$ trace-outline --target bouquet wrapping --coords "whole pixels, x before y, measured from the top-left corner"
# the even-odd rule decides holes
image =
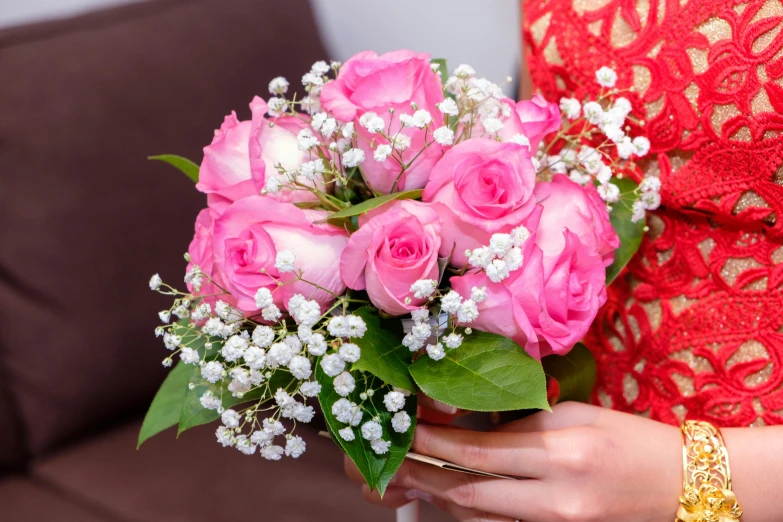
[[[155,331],[170,352],[163,366],[174,366],[149,409],[138,443],[176,424],[179,432],[218,420],[217,443],[270,460],[301,457],[307,446],[297,426],[311,421],[319,404],[334,440],[357,465],[371,486],[383,492],[411,445],[417,414],[416,393],[474,412],[549,408],[546,373],[559,379],[561,397],[571,397],[591,368],[584,347],[576,347],[606,299],[606,288],[637,248],[644,228],[644,213],[660,204],[657,178],[641,179],[636,162],[650,151],[641,122],[630,119],[631,102],[614,88],[615,72],[605,67],[595,73],[603,94],[595,100],[563,99],[556,105],[539,96],[517,102],[506,97],[501,88],[462,64],[449,74],[443,61],[405,50],[379,55],[364,51],[343,64],[318,62],[302,78],[301,92],[289,94],[289,81],[279,77],[269,82],[270,97],[252,99],[249,120],[228,115],[205,150],[200,166],[175,155],[156,156],[185,172],[207,196],[208,205],[196,218],[194,236],[187,253],[186,288],[179,290],[153,275],[149,288],[174,299]]]

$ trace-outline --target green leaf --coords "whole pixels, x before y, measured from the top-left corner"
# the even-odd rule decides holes
[[[362,402],[358,395],[368,387],[376,391],[372,398],[364,401],[365,408],[374,412],[374,414],[364,413],[362,424],[371,418],[377,416],[383,428],[383,438],[392,442],[387,454],[379,455],[372,450],[370,443],[361,436],[360,426],[353,428],[355,439],[349,442],[342,439],[337,431],[347,426],[337,421],[332,412],[332,405],[341,398],[334,389],[332,378],[325,375],[319,363],[316,368],[316,379],[323,386],[318,398],[328,427],[333,439],[357,466],[371,489],[377,489],[382,496],[391,479],[401,465],[412,444],[416,418],[416,395],[407,396],[405,410],[411,418],[412,426],[403,434],[397,433],[390,427],[393,414],[387,411],[383,403],[384,390],[383,383],[372,375],[354,372],[354,376],[357,380],[357,387],[348,399],[358,404]],[[362,375],[367,378],[367,385],[363,386]]]
[[[321,222],[336,219],[347,218],[360,215],[391,201],[399,199],[415,199],[420,198],[423,190],[421,189],[392,193],[367,200],[359,204],[348,207],[340,211],[329,215],[327,219],[320,221]]]
[[[180,362],[170,372],[162,384],[152,402],[143,422],[138,438],[137,449],[149,438],[177,424],[179,420],[191,376],[197,367]]]
[[[199,179],[199,166],[190,160],[181,156],[169,154],[150,156],[146,159],[163,161],[177,168],[195,183],[197,183]]]
[[[614,254],[614,262],[606,270],[606,280],[608,285],[615,279],[637,251],[640,245],[644,232],[645,221],[641,220],[636,223],[631,222],[632,210],[632,205],[636,198],[635,192],[637,185],[631,180],[626,178],[620,179],[613,178],[611,182],[617,185],[620,190],[620,200],[612,205],[612,210],[610,214],[610,220],[620,240],[620,245]]]
[[[485,332],[475,331],[467,336],[459,348],[446,351],[446,357],[437,361],[423,355],[411,365],[410,372],[419,388],[430,397],[452,406],[472,411],[503,411],[525,409],[548,409],[545,375],[541,364],[530,356],[518,345],[508,338]]]
[[[367,330],[363,337],[353,340],[361,349],[361,358],[352,366],[353,370],[362,370],[370,373],[387,383],[410,392],[415,392],[415,385],[409,373],[408,368],[411,363],[412,354],[408,348],[402,346],[403,331],[400,319],[394,318],[382,321],[378,314],[368,307],[363,307],[352,313],[361,317],[367,326]]]
[[[237,405],[259,400],[263,398],[270,399],[278,388],[287,389],[294,381],[293,375],[284,370],[279,370],[274,372],[268,383],[264,383],[259,387],[251,390],[241,398],[235,397],[228,391],[227,386],[230,379],[224,379],[218,383],[212,384],[201,377],[200,371],[193,372],[190,382],[194,387],[187,386],[184,400],[179,419],[178,435],[191,428],[209,423],[218,419],[220,415],[216,410],[211,410],[201,407],[200,398],[206,391],[210,391],[217,397],[221,397],[223,408],[231,408]]]
[[[431,64],[438,64],[439,67],[437,71],[441,78],[442,85],[446,86],[445,85],[448,80],[449,76],[449,72],[447,68],[447,64],[445,58],[436,58],[431,60]]]
[[[592,392],[596,378],[596,362],[591,352],[581,343],[577,343],[572,350],[563,356],[557,355],[551,355],[543,358],[542,363],[545,374],[557,380],[559,387],[559,392],[558,402],[570,401],[587,402]]]

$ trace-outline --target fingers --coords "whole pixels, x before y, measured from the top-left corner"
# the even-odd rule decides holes
[[[401,487],[388,487],[382,499],[377,490],[370,490],[366,483],[362,487],[362,493],[365,499],[372,503],[386,508],[395,509],[407,504],[413,500],[406,489]]]
[[[427,464],[406,461],[392,480],[392,486],[419,490],[430,494],[435,498],[434,503],[438,503],[438,499],[481,513],[491,513],[513,519],[519,518],[532,520],[535,513],[543,511],[544,504],[550,497],[546,492],[542,482],[535,480],[488,479],[464,473],[446,470]]]
[[[453,503],[444,501],[440,499],[435,499],[433,503],[440,509],[450,515],[456,520],[462,522],[515,522],[516,519],[487,513],[483,513],[473,509],[465,508]]]
[[[602,409],[594,406],[573,402],[564,402],[554,406],[551,412],[542,411],[519,420],[498,426],[492,431],[499,432],[515,433],[528,432],[540,432],[558,430],[578,426],[595,425],[598,421]]]
[[[540,433],[476,432],[437,426],[419,425],[416,429],[413,444],[414,451],[470,468],[495,473],[520,477],[541,478],[549,467],[548,454],[545,437]]]
[[[454,407],[433,399],[422,393],[418,394],[418,404],[423,407],[431,409],[446,414],[453,415],[457,413],[458,409]]]

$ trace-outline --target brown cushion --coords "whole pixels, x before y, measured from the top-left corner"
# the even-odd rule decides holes
[[[393,513],[365,502],[357,485],[350,483],[343,473],[341,451],[330,441],[322,438],[307,428],[300,428],[307,445],[307,452],[300,458],[269,462],[257,455],[246,456],[231,448],[223,448],[215,441],[214,428],[202,427],[188,431],[175,440],[174,432],[166,432],[150,440],[137,452],[134,445],[139,425],[135,422],[34,465],[33,476],[70,494],[87,500],[114,512],[121,520],[183,522],[213,522],[219,520],[271,520],[283,522],[393,521]],[[427,516],[422,519],[431,522],[451,520],[427,505]]]
[[[10,477],[0,480],[0,521],[9,522],[42,522],[46,521],[67,522],[112,522],[117,520],[99,508],[91,505],[78,497],[72,497],[55,488],[26,478],[18,477]]]
[[[157,311],[168,306],[167,300],[147,290],[147,280],[155,272],[180,285],[186,264],[182,258],[192,235],[194,218],[206,201],[185,177],[168,166],[145,160],[152,153],[179,153],[200,162],[202,148],[231,109],[249,118],[248,104],[254,94],[265,95],[269,79],[284,74],[294,83],[324,54],[306,0],[173,0],[143,3],[77,19],[0,32],[0,270],[0,382],[9,389],[22,417],[30,451],[37,454],[96,425],[108,423],[144,409],[165,374],[159,363],[166,353],[153,336]]]

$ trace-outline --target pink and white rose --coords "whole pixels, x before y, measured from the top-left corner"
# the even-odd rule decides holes
[[[195,233],[188,249],[190,261],[187,267],[189,273],[196,265],[206,277],[203,277],[201,286],[197,293],[199,295],[208,296],[203,299],[212,305],[219,299],[235,306],[235,300],[233,296],[224,294],[220,287],[224,287],[223,276],[215,266],[212,246],[214,222],[218,215],[214,210],[207,208],[200,211],[195,221]],[[195,289],[192,284],[187,284],[189,291],[194,293]]]
[[[422,279],[439,280],[438,254],[441,244],[441,223],[437,210],[420,202],[405,200],[391,203],[372,212],[351,237],[340,261],[340,270],[346,285],[353,290],[366,290],[372,303],[378,308],[391,315],[403,315],[422,305],[427,299],[415,299],[410,290],[412,283]]]
[[[540,143],[545,136],[559,129],[561,125],[561,113],[558,105],[546,101],[541,95],[537,94],[531,100],[523,100],[515,103],[511,100],[506,101],[513,109],[510,116],[503,121],[504,127],[497,133],[504,141],[508,141],[517,134],[521,134],[528,138],[531,150],[536,151]]]
[[[429,54],[401,50],[378,55],[372,51],[359,52],[344,63],[336,79],[323,86],[320,99],[323,108],[341,122],[354,122],[359,146],[365,153],[366,159],[360,166],[366,182],[376,191],[384,193],[421,188],[425,186],[434,163],[440,158],[443,149],[435,142],[421,153],[402,175],[400,163],[392,157],[379,161],[374,160],[372,142],[376,145],[390,143],[377,133],[371,133],[361,125],[360,118],[367,113],[374,113],[384,121],[384,130],[390,129],[389,136],[401,135],[410,139],[410,145],[402,154],[404,163],[410,163],[423,148],[425,141],[425,131],[415,127],[403,127],[400,121],[400,114],[413,114],[412,102],[420,109],[428,111],[432,118],[428,141],[432,141],[432,130],[441,126],[443,117],[436,105],[443,100],[440,76],[431,70]]]
[[[255,97],[250,105],[252,120],[240,121],[233,110],[215,134],[212,143],[204,149],[204,158],[200,167],[197,189],[207,194],[209,206],[220,213],[237,200],[260,193],[265,185],[267,173],[277,174],[275,167],[277,163],[290,170],[295,169],[310,158],[308,153],[298,149],[297,133],[310,125],[300,119],[292,116],[279,117],[272,120],[266,118],[268,107],[265,101],[259,97]],[[306,191],[284,191],[274,196],[283,201],[315,200],[314,196]]]
[[[567,229],[578,236],[582,243],[599,254],[605,267],[613,262],[614,252],[620,245],[619,239],[610,221],[606,205],[592,184],[588,184],[584,187],[571,181],[566,175],[555,174],[550,182],[539,182],[535,189],[535,196],[543,211],[536,236],[536,242],[543,251],[545,256],[553,256],[562,251],[566,243],[563,230]]]
[[[459,268],[467,264],[466,251],[488,244],[493,233],[507,232],[523,224],[536,228],[528,222],[533,216],[537,203],[534,194],[536,175],[529,150],[525,147],[514,143],[501,143],[491,140],[467,140],[447,151],[432,171],[430,180],[423,193],[423,202],[443,203],[441,215],[443,221],[440,257],[446,257],[452,253],[451,264]]]
[[[336,226],[313,223],[326,217],[327,212],[302,210],[294,205],[263,196],[250,196],[234,203],[223,212],[214,225],[213,246],[215,267],[223,274],[226,288],[237,300],[237,307],[244,311],[256,311],[255,294],[261,288],[268,288],[273,294],[275,304],[280,308],[285,308],[290,298],[297,293],[318,301],[323,309],[335,299],[333,294],[341,294],[346,288],[340,276],[339,265],[340,257],[348,242],[348,233]],[[295,272],[280,273],[275,266],[277,254],[288,250],[296,256],[295,266],[305,280],[318,285],[329,291],[317,290],[308,282],[298,281],[278,286],[277,281],[286,282],[297,278]]]

